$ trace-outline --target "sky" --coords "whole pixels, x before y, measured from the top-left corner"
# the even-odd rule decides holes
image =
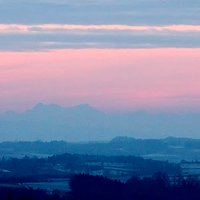
[[[10,0],[0,0],[0,111],[23,111],[32,107],[39,102],[59,104],[65,106],[87,103],[99,109],[107,111],[154,110],[177,111],[195,111],[200,110],[200,12],[200,0],[125,0],[121,1],[113,0]]]

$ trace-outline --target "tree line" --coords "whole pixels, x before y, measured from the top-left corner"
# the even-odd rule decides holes
[[[71,178],[70,183],[71,191],[64,194],[60,194],[57,190],[50,194],[42,190],[34,190],[30,188],[10,188],[0,187],[0,199],[3,200],[151,200],[200,200],[200,181],[194,177],[185,178],[181,176],[177,176],[172,179],[167,174],[163,173],[157,173],[150,177],[145,177],[141,178],[137,177],[133,177],[126,182],[122,182],[118,180],[112,180],[107,178],[103,176],[94,176],[87,174],[79,174],[75,175]]]

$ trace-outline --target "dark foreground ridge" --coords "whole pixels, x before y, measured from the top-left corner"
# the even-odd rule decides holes
[[[74,174],[84,173],[86,174],[88,173],[92,175],[102,175],[108,177],[112,179],[118,179],[124,181],[128,180],[131,176],[150,176],[158,171],[169,174],[170,176],[174,176],[181,173],[181,169],[179,164],[170,163],[165,161],[156,161],[139,157],[129,156],[99,156],[71,154],[64,154],[60,155],[56,155],[46,158],[31,158],[27,157],[21,158],[12,158],[8,159],[2,158],[0,161],[0,184],[4,183],[8,183],[10,184],[14,183],[41,182],[48,182],[57,179],[60,183],[61,179],[65,182],[69,182],[69,178]]]
[[[112,180],[102,176],[94,176],[83,174],[75,175],[71,178],[70,183],[70,191],[62,194],[56,191],[50,194],[42,190],[33,190],[30,188],[12,188],[0,187],[0,199],[3,200],[152,200],[199,200],[200,192],[200,181],[192,177],[186,179],[180,176],[174,177],[173,179],[169,178],[166,174],[162,173],[157,173],[150,177],[139,178],[137,177],[133,177],[126,182],[121,182],[116,180]]]

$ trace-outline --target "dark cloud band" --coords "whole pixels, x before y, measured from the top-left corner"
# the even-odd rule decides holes
[[[138,24],[149,25],[184,24],[199,24],[200,14],[200,0],[126,0],[121,1],[115,0],[58,0],[60,1],[52,0],[0,0],[0,23],[23,23],[27,24],[60,23],[69,24],[67,23],[78,24],[125,24],[134,25]]]
[[[0,24],[0,36],[1,50],[16,50],[20,51],[33,50],[49,50],[54,49],[77,48],[154,48],[173,47],[180,48],[178,47],[191,48],[200,47],[200,26],[182,25],[160,26],[141,26],[119,25],[94,25],[50,24],[31,25],[9,24]]]

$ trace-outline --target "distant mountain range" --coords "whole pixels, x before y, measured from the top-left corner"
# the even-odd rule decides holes
[[[179,114],[169,113],[159,113],[135,112],[121,113],[107,114],[98,110],[97,110],[86,104],[66,108],[55,104],[47,105],[40,103],[35,106],[34,108],[23,113],[6,112],[0,114],[0,141],[11,140],[19,140],[17,141],[26,140],[48,140],[46,141],[54,140],[81,141],[106,141],[118,136],[129,136],[137,138],[161,138],[171,136],[200,138],[200,113],[183,113]]]
[[[61,141],[41,142],[43,141],[27,142],[4,142],[0,143],[0,157],[16,157],[20,158],[25,156],[36,157],[45,157],[53,155],[59,155],[65,153],[87,155],[102,156],[100,155],[109,156],[140,156],[144,158],[158,160],[167,160],[173,162],[180,162],[181,160],[194,161],[200,161],[200,139],[196,139],[178,138],[169,137],[164,139],[136,139],[129,137],[117,137],[107,142],[98,142],[76,143]]]

